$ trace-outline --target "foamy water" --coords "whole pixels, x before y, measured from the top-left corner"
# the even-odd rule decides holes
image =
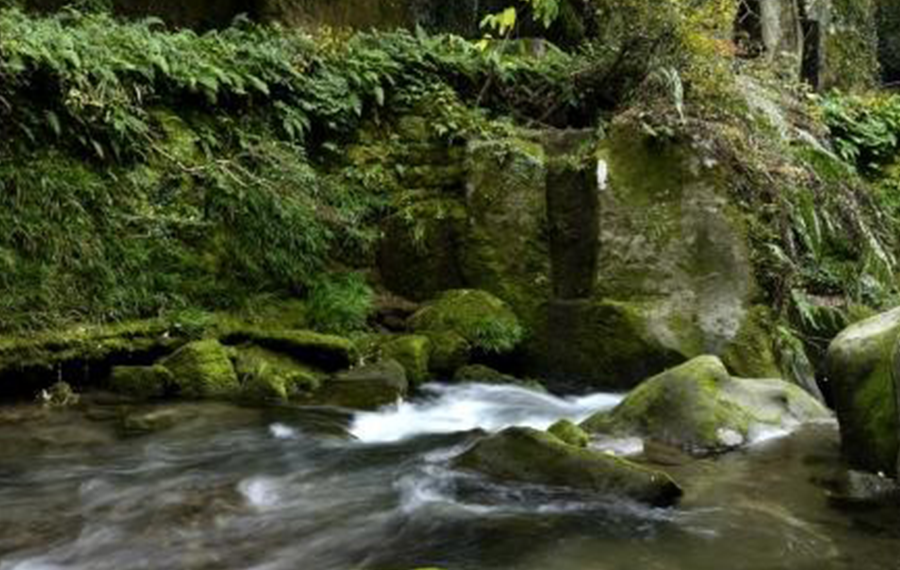
[[[371,443],[395,442],[419,435],[461,432],[478,428],[492,432],[511,426],[520,426],[545,429],[560,419],[568,419],[578,423],[596,412],[612,408],[622,400],[622,394],[599,393],[581,397],[562,398],[522,387],[507,385],[465,384],[449,385],[431,384],[423,387],[424,397],[419,400],[389,406],[377,411],[356,414],[349,431],[362,442]]]

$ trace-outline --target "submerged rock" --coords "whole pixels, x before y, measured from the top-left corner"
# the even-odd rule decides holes
[[[798,387],[778,379],[741,379],[730,376],[721,361],[715,356],[701,356],[647,380],[638,386],[614,410],[597,413],[581,425],[587,431],[618,435],[636,435],[695,454],[722,452],[750,443],[758,430],[783,429],[807,421],[827,418],[831,415],[818,401]]]
[[[311,398],[310,403],[338,406],[355,409],[373,409],[395,403],[406,395],[408,388],[408,383],[404,367],[395,360],[386,359],[374,364],[365,365],[339,373],[326,380],[323,385]]]
[[[900,348],[897,343],[900,332],[900,307],[852,325],[839,334],[829,346],[827,357],[828,375],[841,432],[842,449],[853,467],[873,472],[881,472],[893,476],[897,474],[898,449],[900,424],[898,417],[898,389],[900,385]]]
[[[427,304],[412,316],[409,323],[412,329],[418,333],[445,332],[456,332],[474,347],[488,352],[505,353],[515,348],[523,338],[524,332],[515,314],[505,302],[484,291],[461,289],[444,292],[437,300]]]
[[[166,430],[196,418],[198,414],[196,409],[178,406],[156,408],[149,410],[140,410],[128,412],[121,416],[119,425],[126,433],[135,435]]]
[[[591,438],[588,433],[572,422],[566,419],[561,419],[548,428],[547,432],[555,436],[562,441],[570,445],[583,448],[588,447]]]
[[[681,489],[668,475],[607,454],[570,445],[553,435],[529,428],[513,427],[482,439],[453,461],[455,467],[478,472],[498,480],[567,487],[625,497],[654,505],[665,506],[673,504],[682,494]]]
[[[109,387],[113,392],[142,400],[164,397],[169,389],[175,385],[175,379],[171,371],[162,365],[152,366],[118,366],[113,368],[110,376]]]
[[[159,362],[172,373],[177,395],[186,398],[223,398],[236,396],[240,390],[240,384],[226,348],[216,340],[210,339],[190,343]]]

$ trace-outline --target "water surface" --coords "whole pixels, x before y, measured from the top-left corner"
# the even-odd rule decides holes
[[[421,400],[375,413],[356,414],[328,408],[247,409],[218,404],[185,404],[177,408],[182,418],[176,427],[153,434],[125,434],[116,429],[117,408],[108,405],[44,415],[33,407],[0,408],[0,570],[228,568],[330,570],[366,569],[401,570],[435,565],[451,570],[757,569],[812,568],[817,570],[900,569],[900,514],[896,508],[839,509],[828,500],[827,487],[842,471],[834,424],[808,425],[791,434],[759,442],[746,452],[664,466],[687,491],[678,508],[654,509],[623,500],[535,486],[503,485],[449,469],[448,461],[483,431],[524,424],[542,429],[563,416],[577,421],[620,400],[612,393],[565,399],[510,386],[463,385],[430,387]],[[604,442],[612,447],[636,450],[619,442]]]

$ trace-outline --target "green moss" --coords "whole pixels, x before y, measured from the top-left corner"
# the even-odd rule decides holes
[[[900,329],[900,310],[895,309],[850,326],[833,340],[828,350],[827,365],[834,403],[841,429],[842,447],[852,466],[874,472],[893,473],[897,470],[899,420],[896,394],[898,373],[897,368],[897,340]]]
[[[403,366],[395,360],[386,359],[373,364],[369,364],[336,374],[325,381],[320,389],[311,395],[308,400],[309,403],[332,405],[355,409],[374,409],[395,403],[407,395],[408,384]]]
[[[416,386],[426,382],[430,377],[429,364],[432,347],[429,337],[421,335],[405,335],[393,339],[381,345],[381,352],[384,358],[392,359],[400,363],[405,369],[407,379],[411,385]]]
[[[426,305],[412,316],[409,323],[412,329],[418,333],[451,331],[457,333],[464,338],[475,348],[490,352],[508,352],[515,348],[524,337],[524,331],[516,316],[506,303],[484,291],[472,290],[455,290],[445,292],[436,300]]]
[[[528,428],[508,428],[498,434],[484,438],[454,460],[454,465],[461,468],[477,471],[497,479],[558,486],[565,486],[603,493],[608,493],[660,505],[669,505],[681,495],[681,491],[668,475],[635,464],[608,454],[569,445],[553,435]]]
[[[462,249],[462,272],[466,283],[473,287],[485,290],[508,302],[527,328],[534,329],[541,319],[541,308],[551,295],[550,259],[546,202],[546,166],[542,146],[528,140],[512,138],[508,139],[471,142],[468,148],[467,167],[469,174],[467,189],[467,206],[469,222]]]
[[[475,383],[498,384],[519,384],[520,380],[513,376],[505,374],[487,366],[480,364],[469,364],[456,370],[453,376],[453,381],[459,383]]]
[[[588,447],[591,438],[587,433],[575,424],[568,420],[563,419],[558,421],[549,427],[547,432],[555,436],[567,444],[578,447]]]
[[[159,365],[152,366],[117,366],[112,369],[108,387],[114,392],[130,396],[142,400],[158,398],[165,396],[169,389],[175,385],[173,374],[166,367]]]
[[[235,369],[242,386],[241,398],[250,401],[283,401],[310,393],[319,387],[324,378],[324,374],[299,362],[287,355],[275,352],[253,345],[238,346],[234,361]]]
[[[440,376],[449,377],[455,371],[468,363],[471,356],[471,345],[462,335],[453,331],[425,332],[425,334],[431,341],[431,351],[429,361],[429,367],[432,372]]]
[[[238,394],[240,387],[228,350],[216,340],[210,339],[189,343],[158,363],[172,372],[177,393],[180,397],[191,398],[231,398]]]
[[[533,351],[541,356],[536,364],[543,374],[576,379],[582,383],[607,389],[631,387],[646,377],[686,359],[685,355],[663,343],[661,338],[650,327],[650,314],[655,305],[634,302],[578,300],[572,301],[555,301],[548,305],[548,318],[539,338],[543,345]]]
[[[249,327],[230,331],[224,337],[223,341],[227,344],[238,344],[250,342],[271,350],[287,354],[302,362],[307,362],[328,371],[332,371],[350,367],[359,360],[359,353],[353,342],[347,338],[304,330],[271,330]]]
[[[748,378],[773,378],[780,377],[781,373],[774,356],[771,332],[773,326],[771,314],[767,307],[757,306],[750,309],[736,336],[722,354],[721,358],[729,371],[738,376]]]
[[[699,454],[723,451],[747,443],[753,426],[761,424],[779,426],[787,423],[828,417],[828,411],[810,396],[798,388],[779,380],[744,380],[731,377],[722,362],[715,356],[701,356],[647,380],[638,386],[612,411],[599,413],[584,422],[581,427],[589,431],[619,434],[638,434],[651,440]]]

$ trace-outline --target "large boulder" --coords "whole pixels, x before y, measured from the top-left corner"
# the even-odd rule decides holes
[[[832,342],[828,350],[827,365],[832,397],[840,425],[843,450],[851,464],[856,468],[893,475],[897,473],[898,448],[900,423],[898,419],[898,384],[900,377],[900,354],[897,343],[900,332],[900,307],[852,325],[839,334]]]
[[[236,396],[241,388],[228,351],[219,341],[213,339],[191,342],[170,355],[158,362],[172,373],[173,382],[178,396],[186,398],[230,398]]]
[[[516,315],[505,302],[485,291],[464,289],[447,291],[434,301],[427,304],[410,318],[410,327],[418,333],[447,332],[456,332],[475,348],[487,352],[501,353],[510,351],[516,347],[524,336],[524,331]]]
[[[406,395],[408,390],[408,383],[404,367],[395,360],[386,359],[376,363],[362,366],[336,374],[324,382],[321,388],[312,395],[310,403],[338,406],[355,409],[376,409],[382,406],[396,403]]]
[[[624,496],[639,501],[662,506],[673,504],[681,494],[681,490],[668,475],[604,453],[570,445],[551,434],[529,428],[513,427],[482,439],[453,461],[456,467],[481,473],[497,480],[566,487],[605,494]]]
[[[726,451],[751,442],[756,435],[771,429],[786,429],[803,422],[827,418],[831,415],[817,400],[795,385],[776,379],[741,379],[730,376],[721,360],[714,356],[701,356],[649,379],[636,388],[614,409],[596,414],[581,424],[586,431],[615,435],[637,435],[653,442],[675,447],[697,455]]]

